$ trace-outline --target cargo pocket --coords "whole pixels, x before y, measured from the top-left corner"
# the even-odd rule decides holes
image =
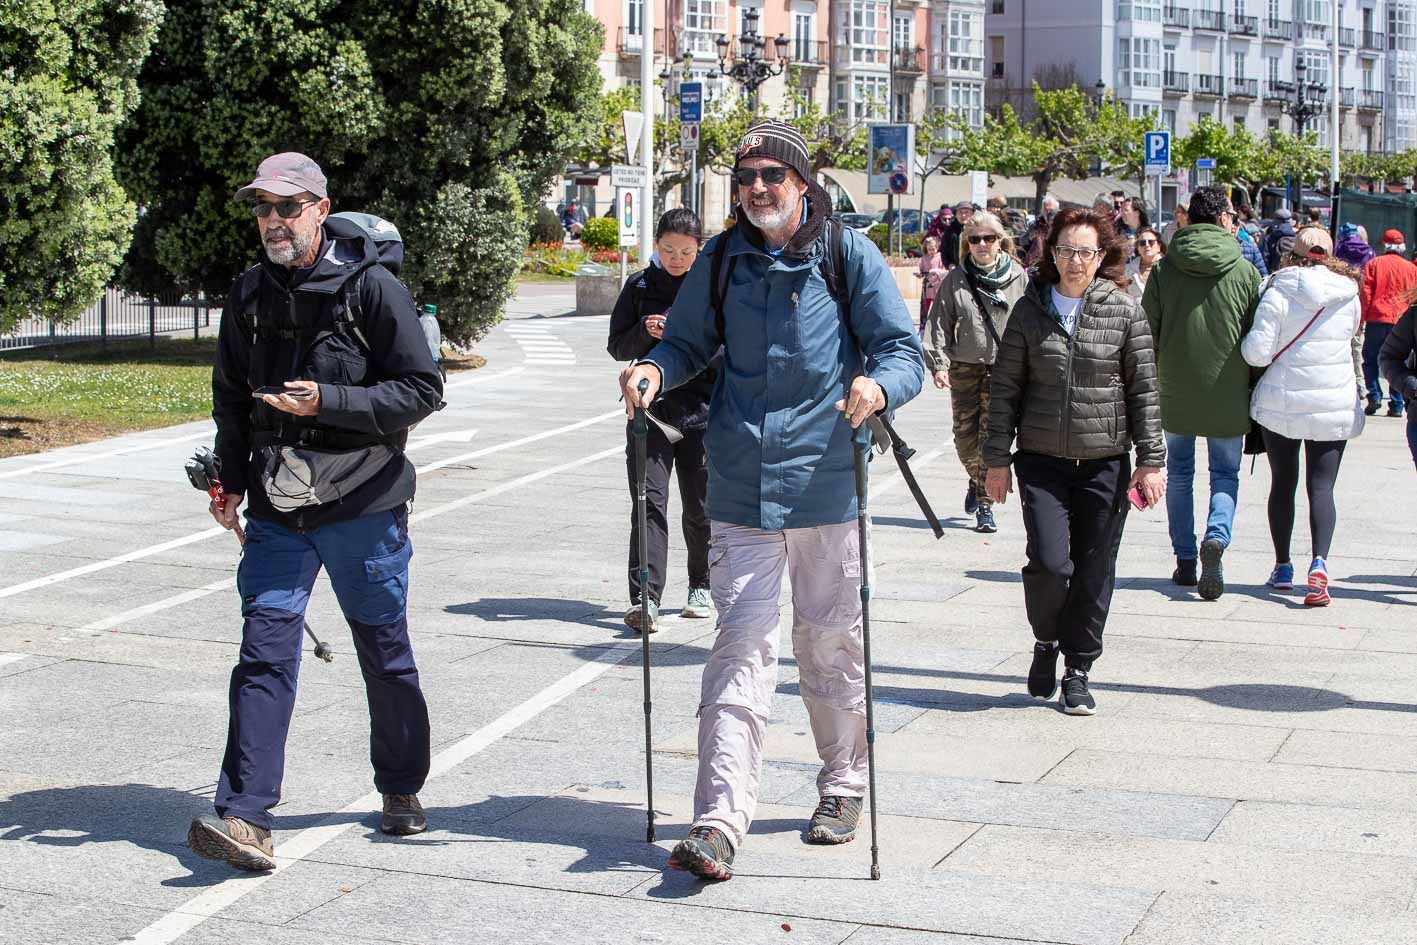
[[[411,542],[406,541],[395,551],[367,559],[364,564],[365,582],[358,590],[357,612],[349,615],[362,623],[380,625],[396,621],[404,615],[407,603],[408,575],[408,563],[412,554]]]
[[[711,595],[716,610],[721,617],[729,611],[737,596],[728,547],[710,544],[708,556]]]
[[[848,626],[857,623],[861,616],[861,603],[860,592],[862,569],[858,548],[850,547],[841,563],[841,576],[835,601],[832,608],[830,619],[832,624],[838,626]],[[853,533],[852,540],[856,541]]]

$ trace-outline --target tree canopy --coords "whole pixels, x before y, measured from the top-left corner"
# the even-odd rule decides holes
[[[112,163],[114,131],[138,100],[137,76],[164,14],[159,0],[7,0],[0,8],[0,334],[28,316],[65,320],[75,317],[101,294],[127,247],[135,216],[134,207],[116,181]]]
[[[265,156],[286,149],[308,153],[326,172],[333,209],[364,210],[397,223],[408,248],[402,276],[418,300],[437,303],[446,336],[461,344],[475,339],[497,322],[528,239],[525,206],[537,199],[591,126],[600,79],[596,63],[603,29],[575,0],[190,0],[172,6],[155,50],[141,73],[142,102],[119,136],[118,177],[144,210],[122,274],[124,283],[141,291],[174,286],[223,296],[238,273],[256,260],[257,243],[251,217],[230,198]]]

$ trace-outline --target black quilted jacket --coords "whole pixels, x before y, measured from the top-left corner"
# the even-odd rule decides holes
[[[983,455],[988,468],[1010,466],[1010,449],[1076,460],[1103,458],[1125,453],[1135,444],[1137,465],[1164,467],[1165,450],[1160,418],[1159,391],[1152,338],[1145,313],[1125,291],[1109,281],[1098,279],[1086,290],[1074,336],[1069,337],[1048,304],[1052,285],[1032,281],[1010,318],[991,377],[989,427]]]

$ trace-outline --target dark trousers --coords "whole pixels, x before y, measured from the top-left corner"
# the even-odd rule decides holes
[[[1295,497],[1300,474],[1300,452],[1303,447],[1306,475],[1305,480],[1310,512],[1311,551],[1314,557],[1327,559],[1336,527],[1335,483],[1347,441],[1319,441],[1290,439],[1265,428],[1263,434],[1267,456],[1271,469],[1272,483],[1267,508],[1276,564],[1290,562],[1290,548],[1295,516]]]
[[[710,539],[710,525],[706,510],[707,462],[704,446],[704,431],[685,431],[682,440],[672,445],[655,424],[650,424],[647,441],[646,504],[650,598],[656,605],[660,604],[666,580],[668,545],[668,494],[671,472],[677,475],[682,508],[681,521],[686,548],[689,586],[693,588],[709,588],[708,548]],[[639,568],[640,554],[634,511],[637,488],[633,423],[627,425],[627,469],[632,503],[628,571],[629,598],[632,603],[640,602]]]
[[[303,633],[303,617],[315,579],[324,567],[350,628],[365,685],[371,724],[370,752],[376,789],[385,794],[418,793],[431,765],[429,719],[408,634],[406,611],[408,564],[412,551],[407,532],[407,510],[401,507],[299,533],[273,521],[247,518],[247,544],[236,576],[245,620],[239,661],[231,675],[229,733],[215,800],[218,816],[235,816],[269,830],[271,823],[270,809],[279,801],[284,769],[285,746],[295,699]]]
[[[1127,455],[1080,462],[1037,454],[1019,453],[1014,462],[1027,537],[1027,563],[1022,571],[1027,615],[1038,642],[1057,642],[1068,666],[1088,670],[1102,651],[1102,637],[1114,589],[1116,560],[1129,504],[1125,494],[1131,471]]]
[[[1393,323],[1369,322],[1364,325],[1364,334],[1362,350],[1362,365],[1367,397],[1371,404],[1380,404],[1383,398],[1380,383],[1381,376],[1379,364],[1379,355],[1384,343],[1394,327]],[[1405,400],[1400,390],[1389,385],[1389,398],[1391,407],[1401,410],[1405,407]]]

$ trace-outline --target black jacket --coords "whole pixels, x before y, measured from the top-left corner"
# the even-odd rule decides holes
[[[668,312],[685,277],[671,275],[653,262],[649,267],[630,276],[618,298],[611,318],[607,350],[617,361],[635,361],[645,356],[657,342],[644,328],[643,319],[650,314],[663,314]],[[710,366],[686,383],[662,394],[655,402],[653,412],[659,420],[683,430],[702,430],[707,428],[709,404],[716,376],[715,369]]]
[[[1265,235],[1264,242],[1264,254],[1266,264],[1270,272],[1277,271],[1280,267],[1282,256],[1292,248],[1297,234],[1290,222],[1273,223]]]
[[[333,217],[324,224],[319,261],[309,269],[291,270],[265,259],[235,282],[223,311],[213,375],[213,416],[217,426],[216,445],[225,491],[246,494],[248,514],[305,529],[398,507],[414,497],[415,471],[401,451],[409,428],[441,406],[442,384],[407,289],[381,264],[375,244],[360,227]],[[271,508],[261,483],[260,448],[274,441],[293,443],[300,440],[339,449],[384,440],[400,450],[377,475],[339,502],[286,514]],[[280,412],[252,396],[253,389],[290,380],[319,381],[320,409],[313,419]],[[357,325],[367,341],[369,350],[350,332],[334,331],[336,307],[344,305],[350,280],[358,291]],[[253,332],[246,314],[254,314],[259,329]]]
[[[1414,319],[1417,308],[1409,308],[1398,320],[1384,342],[1379,355],[1380,374],[1387,380],[1391,390],[1399,392],[1406,398],[1410,399],[1417,395],[1417,348],[1417,334],[1414,330]],[[1409,411],[1417,405],[1409,405]]]
[[[951,268],[961,265],[961,252],[960,241],[963,233],[964,225],[956,218],[947,225],[941,238],[941,245],[940,252],[945,266]]]
[[[1151,332],[1145,313],[1126,292],[1107,280],[1096,279],[1085,293],[1073,336],[1069,336],[1052,312],[1051,285],[1034,280],[1012,311],[991,376],[988,434],[983,453],[988,468],[1010,465],[1010,448],[1016,439],[1017,450],[1076,460],[1105,458],[1124,453],[1135,443],[1137,465],[1159,467],[1165,464],[1165,448],[1161,425],[1159,388]]]

